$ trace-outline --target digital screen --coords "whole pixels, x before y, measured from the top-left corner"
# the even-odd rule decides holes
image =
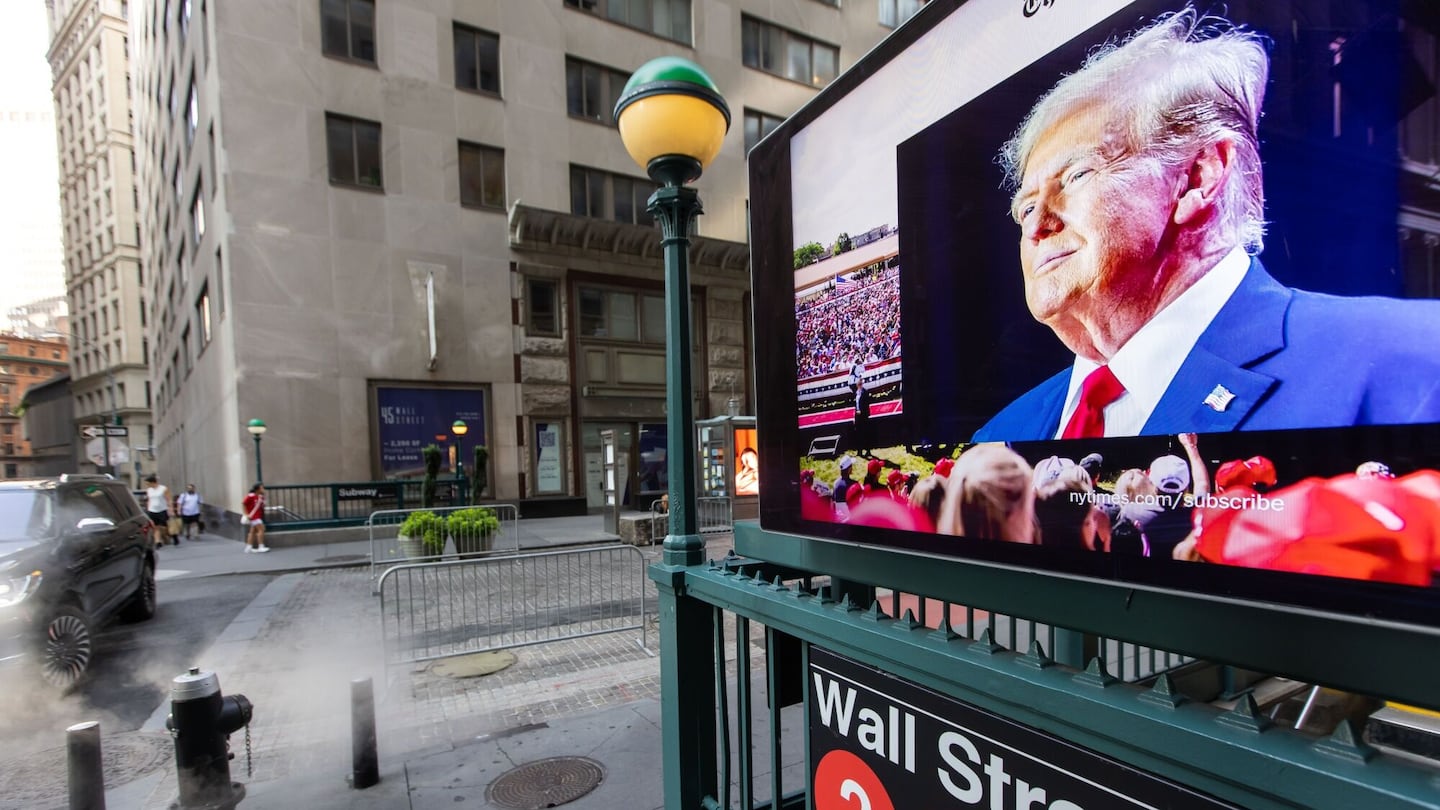
[[[1434,625],[1440,549],[1440,106],[1436,93],[1440,10],[1403,2],[1046,2],[936,0],[750,153],[757,345],[794,345],[795,353],[758,356],[763,467],[762,527],[1188,589],[1370,612]]]

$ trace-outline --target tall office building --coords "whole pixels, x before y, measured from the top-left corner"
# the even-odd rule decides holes
[[[52,42],[48,55],[52,71],[59,158],[66,290],[69,298],[70,326],[68,334],[76,426],[121,420],[129,436],[112,438],[110,450],[115,471],[137,484],[144,473],[154,469],[153,457],[145,451],[155,443],[151,426],[139,242],[130,113],[128,13],[131,4],[121,0],[46,0]],[[76,457],[76,469],[93,470],[93,460]]]
[[[678,54],[703,64],[729,99],[734,120],[721,154],[698,184],[706,210],[692,254],[697,417],[721,414],[732,397],[752,413],[745,150],[919,7],[906,1],[753,3],[734,0],[445,0],[295,0],[257,5],[206,0],[158,0],[130,8],[141,237],[159,464],[171,481],[194,480],[213,502],[234,507],[261,465],[269,484],[384,479],[420,473],[424,444],[456,445],[468,469],[475,444],[488,447],[488,495],[543,510],[600,505],[600,432],[615,430],[632,504],[646,504],[665,479],[663,287],[659,235],[644,207],[653,185],[624,152],[611,112],[630,71],[657,55]],[[244,427],[252,418],[269,426],[257,448]],[[469,426],[462,440],[450,431],[455,420]]]

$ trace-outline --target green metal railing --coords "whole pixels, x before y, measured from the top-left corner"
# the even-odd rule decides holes
[[[266,518],[268,532],[279,532],[332,527],[363,526],[374,511],[417,508],[422,504],[422,479],[363,482],[337,482],[295,485],[266,486],[267,503]],[[467,478],[444,478],[437,481],[435,507],[464,506]]]
[[[1318,737],[1277,723],[1244,691],[1224,709],[1181,693],[1181,674],[1197,657],[1428,707],[1440,706],[1440,645],[1422,631],[1364,619],[1160,591],[987,564],[935,558],[764,532],[745,522],[736,528],[737,559],[690,566],[657,564],[649,572],[659,588],[664,711],[677,712],[681,736],[665,738],[667,807],[745,808],[810,807],[806,675],[811,644],[1136,768],[1244,808],[1440,808],[1440,785],[1432,769],[1374,751],[1347,720]]]

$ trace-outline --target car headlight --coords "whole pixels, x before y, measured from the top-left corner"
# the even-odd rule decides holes
[[[38,589],[42,579],[42,572],[37,569],[28,574],[20,576],[0,574],[0,608],[10,607],[21,603]]]

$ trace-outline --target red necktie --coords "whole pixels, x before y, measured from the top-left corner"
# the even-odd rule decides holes
[[[1124,393],[1125,389],[1107,366],[1100,366],[1089,374],[1082,384],[1078,405],[1060,438],[1065,439],[1103,437],[1105,432],[1104,409]]]

